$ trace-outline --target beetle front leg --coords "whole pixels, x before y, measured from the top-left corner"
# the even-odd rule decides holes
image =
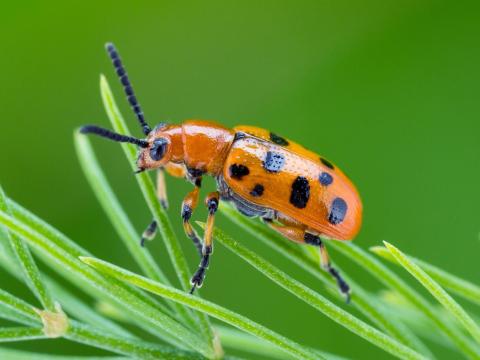
[[[164,172],[165,170],[162,168],[157,171],[157,197],[160,203],[165,210],[169,208],[168,201],[166,187],[165,177]]]
[[[195,188],[185,196],[182,205],[182,209],[181,214],[183,221],[183,225],[185,233],[193,242],[199,253],[202,257],[202,243],[199,237],[190,222],[191,217],[197,205],[198,201],[199,193],[201,185],[201,178],[197,178],[195,182]]]
[[[285,237],[293,241],[318,247],[320,251],[321,266],[326,271],[336,280],[340,292],[345,296],[347,303],[350,301],[350,287],[341,276],[338,270],[331,265],[326,247],[319,236],[306,231],[304,228],[290,224],[284,226],[275,224],[270,220],[264,220],[272,229],[278,232]]]
[[[206,198],[205,203],[208,209],[208,215],[205,229],[203,245],[202,250],[202,256],[201,261],[197,270],[193,276],[191,280],[192,287],[190,293],[192,295],[197,287],[201,287],[202,285],[209,265],[210,257],[213,251],[213,233],[215,214],[218,208],[219,200],[219,192],[211,192]]]
[[[159,169],[157,172],[157,197],[161,205],[164,209],[168,209],[168,204],[166,188],[164,173],[164,169]],[[154,218],[150,224],[147,227],[143,233],[140,242],[142,248],[145,244],[146,240],[151,241],[155,237],[157,229],[157,223],[155,219]]]
[[[151,241],[155,237],[157,229],[157,224],[156,220],[153,220],[148,226],[143,233],[140,242],[140,244],[143,248],[145,245],[146,240]]]

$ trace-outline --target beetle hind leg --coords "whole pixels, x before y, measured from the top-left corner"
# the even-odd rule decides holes
[[[319,236],[307,233],[304,233],[313,239],[313,245],[318,246],[320,251],[321,266],[336,280],[338,287],[340,291],[345,297],[348,304],[350,300],[350,287],[340,274],[338,270],[331,265],[326,247],[319,237]]]
[[[279,221],[286,225],[279,225],[268,219],[264,219],[264,222],[271,228],[290,240],[300,243],[319,247],[321,264],[322,268],[326,271],[336,280],[339,291],[345,296],[347,304],[350,300],[350,287],[342,277],[337,269],[331,265],[326,247],[318,235],[315,235],[309,232],[298,223],[284,221],[284,219],[279,219]]]

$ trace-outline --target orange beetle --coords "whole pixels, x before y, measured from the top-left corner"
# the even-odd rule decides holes
[[[140,147],[137,163],[139,172],[152,169],[159,169],[157,187],[158,199],[167,208],[166,192],[162,169],[173,176],[184,178],[193,183],[195,188],[184,198],[181,214],[186,235],[192,239],[201,257],[201,262],[191,281],[192,285],[191,293],[202,285],[212,251],[212,231],[219,200],[231,202],[243,214],[250,217],[260,217],[267,225],[287,238],[300,243],[316,246],[320,249],[322,266],[336,279],[340,290],[348,298],[350,289],[337,270],[331,266],[326,249],[320,237],[338,240],[352,240],[359,231],[362,220],[362,204],[356,188],[343,172],[326,159],[289,140],[263,129],[249,126],[241,126],[230,129],[209,121],[191,120],[179,125],[161,123],[152,130],[146,122],[118,53],[112,44],[107,44],[107,50],[126,93],[129,102],[146,135],[146,139],[140,139],[115,133],[93,125],[81,127],[81,133],[93,133],[116,141],[133,143]],[[190,218],[197,205],[203,175],[210,175],[216,179],[217,191],[208,194],[205,202],[209,212],[203,242],[190,224]],[[152,239],[156,231],[157,222],[153,221],[147,228],[142,238],[141,245],[147,239]]]

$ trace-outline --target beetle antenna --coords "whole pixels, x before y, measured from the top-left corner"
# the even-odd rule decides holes
[[[141,126],[145,135],[149,134],[151,130],[145,119],[144,114],[139,103],[138,102],[131,84],[127,73],[123,65],[118,52],[115,47],[112,43],[107,43],[105,46],[109,56],[111,59],[117,74],[124,89],[127,99]]]
[[[143,148],[148,148],[149,144],[146,140],[138,139],[130,136],[118,134],[107,129],[103,128],[93,125],[87,125],[80,128],[80,132],[84,134],[95,134],[112,140],[118,142],[122,142],[131,143],[139,146]]]

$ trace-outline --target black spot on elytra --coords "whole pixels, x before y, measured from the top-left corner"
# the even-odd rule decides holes
[[[275,173],[280,171],[283,167],[285,163],[285,158],[283,154],[270,151],[268,151],[266,155],[265,160],[263,163],[263,167],[269,172],[273,172]]]
[[[327,167],[333,170],[334,168],[333,164],[331,163],[327,160],[321,157],[320,160],[322,163],[323,164]]]
[[[270,135],[270,140],[274,143],[283,146],[288,146],[289,144],[289,143],[286,139],[271,132]]]
[[[254,197],[259,197],[263,195],[264,190],[264,186],[260,184],[256,184],[252,190],[251,189],[250,195],[252,195]]]
[[[331,224],[336,225],[341,223],[344,219],[346,215],[347,209],[348,208],[346,203],[342,198],[337,197],[333,201],[331,205],[330,210],[328,217],[328,220]]]
[[[310,194],[310,186],[308,180],[304,177],[298,176],[292,184],[292,188],[290,198],[290,203],[296,207],[301,209],[306,207]]]
[[[319,176],[319,181],[322,185],[326,186],[330,185],[333,181],[333,177],[328,173],[326,172],[322,172]]]
[[[249,168],[241,164],[232,164],[229,168],[230,177],[235,178],[233,179],[241,180],[242,178],[243,177],[249,174]]]

